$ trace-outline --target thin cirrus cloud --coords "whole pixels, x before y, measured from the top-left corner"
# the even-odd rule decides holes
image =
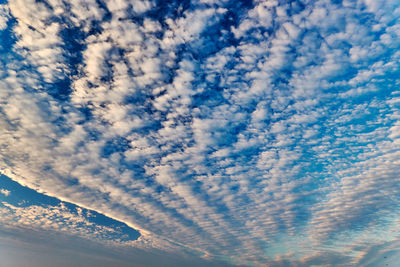
[[[140,237],[128,245],[147,253],[157,252],[160,258],[180,255],[199,263],[286,266],[368,265],[393,255],[399,239],[396,231],[400,189],[397,169],[400,158],[399,85],[400,6],[398,1],[228,1],[103,1],[13,0],[0,4],[1,56],[0,85],[0,167],[3,174],[22,185],[44,194],[98,213],[125,224],[140,233]],[[71,234],[86,230],[84,222],[63,213],[61,206],[43,207],[32,210],[8,203],[4,196],[2,210],[13,217],[14,224],[46,231],[41,225],[52,225],[52,221],[36,224],[49,213],[71,219]],[[97,239],[93,231],[86,238]],[[116,238],[110,246],[118,246]],[[61,231],[57,225],[51,231]],[[21,223],[32,217],[28,224]]]

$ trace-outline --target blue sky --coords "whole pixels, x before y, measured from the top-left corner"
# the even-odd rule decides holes
[[[400,257],[399,212],[400,179],[398,168],[400,161],[400,40],[400,2],[396,0],[381,1],[361,0],[236,1],[230,0],[167,1],[149,0],[12,0],[0,3],[0,257],[6,266],[232,266],[395,266]]]

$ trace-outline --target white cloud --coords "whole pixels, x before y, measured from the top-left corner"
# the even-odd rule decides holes
[[[11,193],[12,192],[6,189],[0,189],[0,193],[7,197],[7,195],[8,197]]]
[[[396,201],[390,197],[398,194],[396,170],[398,164],[399,114],[396,96],[384,92],[395,91],[398,53],[396,18],[391,12],[397,8],[396,3],[375,4],[367,1],[334,3],[316,0],[302,7],[273,1],[263,1],[237,11],[237,25],[228,25],[217,35],[209,36],[229,15],[228,2],[200,2],[184,10],[181,6],[176,14],[157,19],[140,17],[155,6],[150,2],[108,1],[105,8],[96,1],[72,1],[67,8],[63,1],[47,1],[54,11],[41,2],[10,1],[10,14],[18,20],[13,29],[18,39],[13,49],[27,61],[9,61],[5,78],[0,81],[0,162],[2,172],[28,187],[97,211],[129,224],[144,235],[133,246],[178,252],[187,249],[212,257],[219,255],[241,263],[251,262],[262,264],[272,259],[263,252],[283,238],[303,232],[305,240],[323,243],[327,236],[335,236],[357,228],[361,232],[377,223],[374,207],[380,207],[384,214],[395,208]],[[76,66],[68,63],[69,52],[60,17],[68,21],[68,27],[80,27],[79,49],[75,52]],[[64,101],[53,98],[47,87],[65,79],[71,83],[71,92]],[[281,249],[275,259],[276,263],[292,262],[294,256]],[[314,255],[305,255],[299,263],[319,262],[322,251],[318,250]],[[328,262],[339,255],[333,249],[323,259]],[[22,209],[9,206],[24,220]],[[385,83],[386,74],[391,79],[392,87]],[[32,219],[52,225],[35,215]],[[370,12],[360,8],[364,4]]]
[[[94,224],[79,214],[72,213],[62,205],[51,207],[35,206],[35,205],[24,207],[19,207],[3,202],[0,209],[2,226],[8,228],[20,227],[38,230],[50,230],[60,232],[64,232],[71,235],[76,235],[90,239],[94,239],[98,238],[105,239],[111,239],[111,235],[117,231],[109,227]]]
[[[9,10],[7,5],[2,4],[1,6],[0,4],[0,30],[3,30],[7,28],[7,23],[9,19],[10,15],[9,14]]]

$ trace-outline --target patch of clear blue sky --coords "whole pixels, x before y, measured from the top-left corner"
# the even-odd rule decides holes
[[[56,198],[42,194],[21,185],[4,175],[0,175],[0,189],[4,189],[12,192],[7,196],[0,194],[0,202],[5,202],[20,207],[25,207],[33,205],[42,206],[57,206],[62,203],[72,214],[77,214],[79,209],[81,208],[83,216],[89,221],[97,225],[110,227],[117,230],[118,235],[116,237],[124,241],[135,240],[140,236],[139,232],[123,223],[103,215],[95,211],[85,209],[73,204],[67,202],[61,201]]]

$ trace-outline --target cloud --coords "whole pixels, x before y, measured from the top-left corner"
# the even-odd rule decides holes
[[[109,241],[115,241],[115,244],[123,243],[117,236],[119,235],[122,240],[122,234],[113,228],[93,223],[86,216],[82,216],[82,212],[78,208],[77,213],[71,212],[63,203],[58,206],[51,206],[45,207],[36,205],[32,205],[24,207],[20,207],[4,202],[3,202],[0,209],[1,217],[1,224],[3,228],[10,229],[19,229],[24,228],[39,231],[56,232],[97,241],[101,240],[106,243]]]
[[[4,189],[0,189],[0,193],[7,197],[8,196],[12,193],[10,192],[12,191]]]
[[[214,1],[172,2],[166,5],[149,1],[69,1],[23,1],[11,0],[0,9],[6,19],[0,20],[0,29],[9,28],[8,37],[15,39],[4,63],[0,88],[0,166],[2,173],[22,184],[38,191],[98,212],[123,222],[141,232],[141,239],[129,245],[151,252],[161,250],[169,253],[242,264],[339,264],[355,259],[355,255],[344,254],[328,244],[338,244],[345,233],[360,235],[378,227],[383,217],[397,210],[399,189],[396,169],[399,161],[398,84],[398,15],[400,7],[396,1],[377,3],[369,1],[255,1],[251,4],[241,1]],[[26,210],[7,205],[2,208],[7,216],[17,216],[17,224],[41,222],[52,227],[62,227],[32,212],[51,213],[66,218],[60,208],[49,210],[38,207]],[[294,236],[301,240],[297,246],[285,247],[284,242]],[[85,222],[71,216],[72,231]]]
[[[0,5],[0,30],[3,30],[7,28],[7,23],[10,17],[9,13],[9,9],[8,9],[7,5]]]

